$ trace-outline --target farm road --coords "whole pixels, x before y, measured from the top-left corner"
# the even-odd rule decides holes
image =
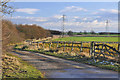
[[[105,70],[101,69],[91,66],[88,65],[75,62],[66,60],[59,58],[58,58],[51,56],[46,55],[38,53],[23,51],[15,51],[11,52],[15,55],[16,55],[20,57],[24,60],[28,62],[34,66],[43,73],[45,73],[45,77],[48,78],[118,78],[118,73],[113,71]]]

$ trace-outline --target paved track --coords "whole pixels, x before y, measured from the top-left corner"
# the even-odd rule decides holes
[[[28,62],[34,66],[42,72],[45,73],[45,77],[48,78],[118,78],[118,73],[113,71],[105,70],[101,69],[91,66],[88,65],[75,62],[66,60],[59,58],[58,58],[51,56],[46,55],[38,53],[29,52],[25,51],[19,51],[15,52],[16,51],[12,52],[12,54],[13,52],[15,56],[16,55],[20,57],[24,60]]]

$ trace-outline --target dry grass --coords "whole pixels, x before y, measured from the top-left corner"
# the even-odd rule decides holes
[[[16,56],[10,55],[12,54],[10,54],[5,55],[7,54],[3,55],[3,59],[2,57],[3,63],[2,62],[3,71],[2,69],[3,73],[2,77],[5,78],[43,78],[43,76],[40,71],[33,67],[27,63],[23,61],[19,58]]]

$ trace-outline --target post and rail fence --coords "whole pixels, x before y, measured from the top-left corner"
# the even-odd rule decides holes
[[[59,50],[59,48],[63,48],[62,49],[64,52],[67,48],[71,48],[68,50],[71,51],[71,52],[75,50],[77,50],[74,48],[77,48],[78,53],[79,52],[84,52],[86,48],[87,49],[89,50],[89,56],[93,57],[97,56],[98,57],[102,55],[103,57],[107,56],[111,57],[118,58],[120,54],[120,42],[99,42],[95,41],[89,42],[85,41],[87,42],[83,41],[85,42],[80,41],[82,42],[74,42],[60,41],[54,41],[50,42],[44,41],[40,41],[38,42],[30,42],[29,45],[33,45],[33,46],[38,48],[36,49],[45,49],[46,44],[45,46],[46,43],[48,45],[46,46],[50,49],[49,50],[53,48]],[[115,46],[110,45],[110,44],[114,44]],[[84,45],[88,44],[87,45],[87,46]],[[88,45],[89,43],[89,47]]]

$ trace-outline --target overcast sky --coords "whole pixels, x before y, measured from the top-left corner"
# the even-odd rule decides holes
[[[62,15],[64,14],[66,15],[65,20],[65,31],[69,31],[70,30],[79,32],[84,30],[89,31],[93,30],[96,32],[106,31],[105,28],[105,23],[107,19],[109,22],[108,30],[112,32],[117,32],[118,30],[118,2],[15,2],[10,4],[15,7],[15,11],[16,11],[12,16],[12,17],[7,18],[9,19],[16,24],[36,24],[41,26],[46,29],[61,30],[62,30]],[[17,0],[19,1],[21,0]]]

